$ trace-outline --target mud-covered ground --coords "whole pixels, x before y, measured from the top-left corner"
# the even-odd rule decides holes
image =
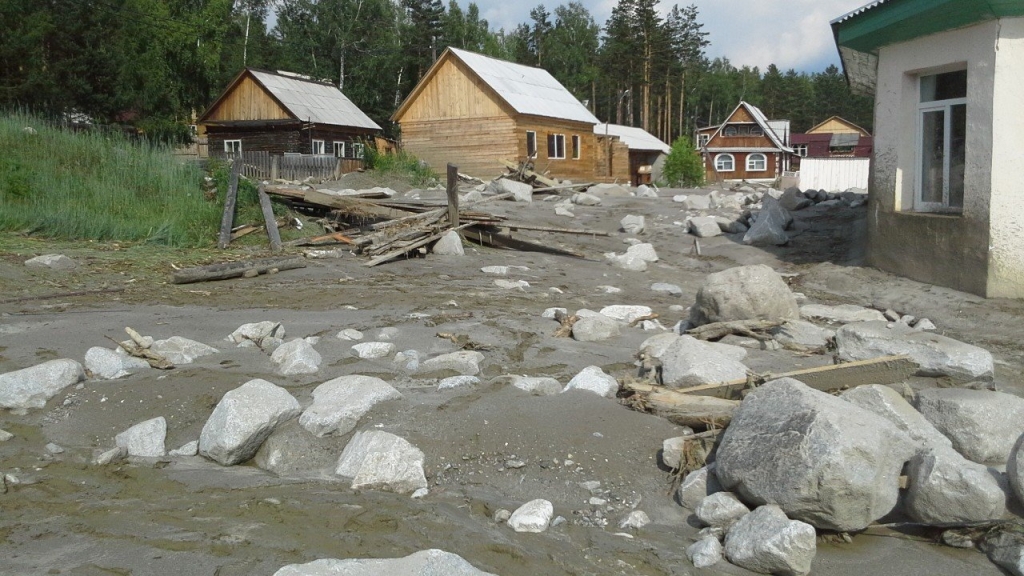
[[[619,378],[634,374],[633,354],[649,333],[634,327],[608,342],[586,343],[553,336],[558,323],[540,317],[547,307],[599,309],[609,304],[648,304],[668,328],[681,318],[706,274],[738,265],[764,263],[790,276],[793,289],[815,302],[860,304],[930,318],[942,333],[991,350],[997,359],[997,386],[1018,393],[1024,388],[1021,302],[989,300],[860,267],[865,208],[814,207],[797,213],[796,234],[788,246],[770,249],[746,247],[733,235],[701,240],[701,256],[693,252],[693,238],[675,223],[686,219],[667,191],[658,199],[614,198],[597,207],[576,206],[576,219],[556,217],[549,202],[486,204],[486,209],[522,222],[608,231],[610,237],[519,232],[525,238],[585,253],[587,260],[471,246],[464,257],[418,257],[368,269],[361,256],[309,261],[308,267],[255,278],[189,285],[169,284],[171,267],[262,254],[255,248],[235,248],[228,254],[105,244],[48,242],[13,236],[0,237],[0,373],[56,358],[82,359],[90,346],[112,347],[126,325],[158,339],[178,335],[216,346],[221,352],[170,371],[147,370],[116,381],[87,381],[23,416],[0,412],[0,426],[16,437],[0,445],[0,471],[15,473],[23,482],[0,496],[0,574],[271,574],[285,564],[327,557],[394,557],[433,547],[459,554],[479,568],[502,575],[671,574],[747,574],[726,562],[701,572],[688,563],[684,551],[697,531],[672,495],[672,479],[657,457],[663,439],[679,435],[679,427],[586,392],[534,397],[502,383],[506,374],[547,375],[565,383],[585,366],[598,365]],[[421,500],[387,493],[353,491],[329,473],[350,435],[313,439],[293,422],[279,429],[307,459],[291,473],[279,477],[250,464],[226,468],[197,457],[92,466],[93,451],[112,447],[115,434],[140,421],[163,415],[168,420],[168,450],[195,439],[222,394],[257,376],[286,387],[305,406],[315,385],[344,374],[378,375],[399,389],[405,398],[377,406],[356,427],[387,430],[406,438],[425,452],[430,494]],[[999,575],[982,553],[933,544],[935,535],[873,528],[847,544],[833,538],[820,539],[814,574]],[[435,384],[444,374],[409,374],[391,360],[357,360],[335,334],[346,327],[362,330],[370,341],[381,327],[398,327],[397,348],[431,356],[457,349],[436,333],[464,334],[484,350],[481,387],[439,392]],[[235,348],[223,339],[240,324],[265,320],[281,321],[291,337],[319,335],[323,365],[316,376],[278,377],[268,356],[255,348]],[[653,243],[661,259],[645,272],[627,272],[607,264],[601,253],[627,248],[617,222],[627,214],[645,214],[648,229],[638,238]],[[490,520],[494,512],[537,498],[549,499],[566,522],[541,534],[519,534]],[[776,372],[831,363],[830,357],[752,350],[745,362],[752,370]],[[32,269],[21,264],[31,256],[58,251],[81,263],[72,273]],[[479,268],[490,265],[526,266],[508,277],[530,282],[526,291],[501,289]],[[654,523],[639,531],[621,531],[617,523],[634,508],[648,512]],[[681,285],[681,298],[651,291],[655,281]],[[43,447],[57,442],[66,452],[51,457]],[[914,386],[936,385],[934,381],[915,378]],[[580,483],[601,482],[593,492]]]

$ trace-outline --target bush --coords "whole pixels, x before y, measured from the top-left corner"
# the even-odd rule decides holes
[[[698,187],[704,184],[705,174],[703,159],[688,138],[680,137],[673,144],[669,154],[665,161],[663,171],[663,179],[666,186]]]
[[[381,152],[371,145],[367,145],[364,149],[364,159],[365,167],[381,174],[395,175],[407,179],[413,186],[428,186],[436,184],[438,180],[438,176],[429,166],[422,162],[413,155],[404,151],[398,151],[393,153]]]

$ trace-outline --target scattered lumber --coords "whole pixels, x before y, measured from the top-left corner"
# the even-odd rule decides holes
[[[773,338],[769,333],[772,329],[782,325],[786,321],[780,320],[755,320],[719,322],[707,324],[688,330],[687,334],[701,340],[717,340],[732,334],[754,338],[764,342]]]
[[[152,368],[166,370],[172,369],[176,366],[165,357],[149,349],[150,345],[145,340],[139,333],[130,327],[125,327],[125,331],[129,336],[131,341],[120,342],[108,336],[106,337],[111,340],[127,353],[132,356],[146,360]]]
[[[635,410],[659,416],[679,425],[691,427],[695,430],[718,429],[728,426],[740,402],[711,396],[701,396],[684,393],[681,389],[674,389],[648,383],[627,381],[621,385],[620,396],[625,404]]]
[[[539,231],[564,234],[568,234],[609,237],[609,232],[590,229],[580,229],[540,226],[536,225],[515,223],[503,222],[502,226],[511,230],[520,230]]]
[[[535,183],[539,183],[544,187],[553,188],[561,185],[558,181],[546,177],[527,167],[527,163],[517,163],[506,160],[501,160],[500,163],[506,167],[517,180],[531,184]]]
[[[293,247],[316,246],[339,243],[348,244],[355,244],[352,239],[341,232],[336,232],[328,234],[289,241],[283,245]]]
[[[184,269],[175,271],[172,275],[172,284],[183,284],[227,279],[264,274],[274,271],[279,271],[302,268],[307,264],[302,257],[273,258],[255,259],[215,264]]]
[[[576,315],[570,315],[559,310],[555,312],[555,319],[559,322],[560,326],[553,335],[556,337],[567,337],[571,336],[573,325],[580,320],[580,317]]]

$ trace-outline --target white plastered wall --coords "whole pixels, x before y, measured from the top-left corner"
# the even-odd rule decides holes
[[[991,169],[991,200],[988,297],[1024,298],[1024,176],[1024,146],[1021,139],[1024,134],[1024,18],[1009,18],[998,21],[998,40],[995,46],[994,118]]]

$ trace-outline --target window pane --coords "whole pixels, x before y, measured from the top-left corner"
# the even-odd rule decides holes
[[[959,98],[965,98],[967,91],[967,70],[958,71],[921,77],[921,102],[927,102]]]
[[[536,132],[526,132],[527,152],[527,156],[532,157],[536,156],[537,152]]]
[[[964,188],[965,149],[966,137],[966,105],[956,105],[951,107],[950,142],[949,201],[949,207],[963,208]]]
[[[548,158],[552,158],[556,157],[556,149],[555,136],[550,134],[549,134],[547,138],[547,154]]]
[[[921,145],[922,163],[921,186],[921,201],[928,203],[943,203],[944,133],[944,111],[939,110],[922,113],[922,140]]]

